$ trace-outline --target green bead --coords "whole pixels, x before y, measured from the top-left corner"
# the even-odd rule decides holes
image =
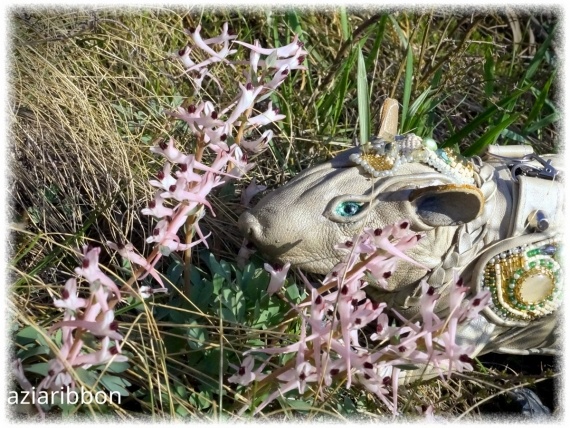
[[[434,151],[438,149],[438,147],[436,141],[432,138],[427,137],[429,138],[424,138],[422,142],[423,145],[430,150]]]

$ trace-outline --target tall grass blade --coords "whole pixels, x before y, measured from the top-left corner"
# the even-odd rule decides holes
[[[408,115],[408,109],[412,90],[413,70],[413,53],[410,45],[408,45],[406,57],[406,64],[404,86],[403,96],[402,105],[403,103],[402,111],[401,128],[404,129]]]
[[[561,116],[560,112],[555,112],[545,117],[541,120],[535,123],[527,129],[526,128],[527,133],[531,133],[541,129],[557,121],[561,118]]]
[[[341,6],[340,9],[339,13],[340,17],[341,27],[343,37],[343,41],[347,41],[350,37],[350,33],[348,19],[346,8],[346,6]]]
[[[370,107],[369,98],[367,76],[365,63],[361,48],[358,48],[358,68],[357,86],[358,108],[359,119],[360,139],[360,144],[362,145],[368,142],[370,135],[370,130],[369,111]]]
[[[464,138],[473,132],[478,127],[483,124],[495,114],[499,112],[513,101],[518,99],[521,95],[525,93],[530,89],[531,85],[527,85],[521,89],[515,91],[510,95],[504,98],[499,102],[497,104],[490,107],[478,115],[468,124],[445,141],[442,145],[442,147],[449,147],[459,143]]]
[[[372,66],[376,60],[381,46],[383,41],[385,32],[386,22],[388,18],[387,15],[383,15],[377,25],[376,36],[372,47],[366,60],[366,69],[369,70],[373,67]]]
[[[543,108],[547,99],[550,87],[556,75],[556,71],[555,69],[538,95],[528,116],[524,132],[528,134],[527,128],[530,127],[537,118],[540,112]]]
[[[479,154],[490,144],[492,144],[495,140],[501,133],[505,129],[520,117],[521,113],[516,113],[518,114],[511,115],[500,123],[494,126],[463,152],[464,156],[471,156]]]
[[[523,81],[530,82],[532,78],[538,70],[541,63],[545,57],[548,49],[556,33],[557,25],[555,25],[550,33],[537,51],[533,58],[524,75]]]

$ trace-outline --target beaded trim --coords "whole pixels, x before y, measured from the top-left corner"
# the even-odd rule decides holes
[[[351,154],[349,159],[356,164],[361,166],[366,172],[376,178],[391,176],[405,163],[420,162],[431,166],[435,169],[451,178],[458,184],[474,184],[473,172],[474,174],[473,164],[466,158],[448,148],[438,149],[434,139],[423,139],[413,134],[408,134],[401,136],[396,136],[394,142],[389,142],[382,139],[376,139],[362,146],[360,152]]]
[[[483,290],[490,290],[492,297],[491,310],[502,319],[511,321],[530,320],[542,317],[552,313],[561,305],[562,300],[561,289],[562,273],[560,265],[557,259],[559,255],[559,244],[554,238],[529,245],[520,246],[496,255],[486,264],[481,286]]]

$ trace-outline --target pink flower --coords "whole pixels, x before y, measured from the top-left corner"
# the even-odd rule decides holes
[[[371,341],[385,340],[389,339],[399,334],[403,334],[412,330],[408,327],[389,326],[389,319],[388,314],[382,313],[377,317],[376,333],[373,333],[370,337]]]
[[[157,180],[150,180],[149,182],[152,186],[166,190],[168,190],[172,184],[176,184],[176,179],[170,175],[171,167],[170,163],[166,162],[164,165],[162,170],[157,173]]]
[[[358,306],[356,310],[350,315],[349,329],[360,329],[364,327],[377,318],[387,305],[384,303],[373,303],[367,299],[365,303]]]
[[[81,365],[85,370],[93,365],[97,365],[106,364],[111,361],[116,362],[124,362],[128,361],[128,357],[119,354],[119,349],[115,346],[109,347],[110,339],[106,335],[101,342],[101,349],[96,352],[88,354],[80,355],[74,360],[74,365]]]
[[[274,267],[269,264],[265,263],[263,268],[270,273],[271,277],[270,283],[266,292],[270,295],[274,294],[282,288],[285,282],[288,271],[290,267],[290,263],[288,262],[283,266],[277,265]]]
[[[280,67],[274,75],[271,81],[263,85],[265,86],[263,87],[273,90],[277,89],[285,80],[289,73],[289,66],[287,65],[283,65],[285,66]]]
[[[240,144],[243,148],[252,153],[259,153],[267,148],[269,142],[273,137],[273,131],[269,130],[265,130],[261,137],[255,140],[242,140],[241,144]]]
[[[281,120],[287,116],[282,114],[278,114],[278,109],[272,109],[272,102],[269,102],[268,109],[264,112],[256,116],[249,118],[248,121],[249,124],[255,126],[263,126],[268,124],[274,122]]]
[[[249,260],[252,254],[256,252],[255,246],[251,243],[244,239],[240,248],[237,255],[236,261],[239,268],[243,268]]]
[[[228,24],[227,22],[223,24],[222,30],[222,34],[216,37],[203,40],[206,45],[218,44],[223,43],[227,43],[227,42],[237,38],[237,35],[233,34],[230,34],[229,30],[228,29]]]
[[[66,313],[73,315],[80,308],[84,308],[87,303],[85,299],[78,297],[77,290],[77,284],[75,278],[71,278],[67,280],[67,281],[62,292],[62,299],[54,300],[54,306],[66,309]]]
[[[424,269],[429,270],[429,268],[417,262],[402,252],[404,250],[413,247],[421,237],[415,234],[402,235],[404,230],[410,225],[405,221],[400,228],[394,227],[387,227],[383,229],[375,229],[373,230],[369,228],[365,229],[366,234],[371,237],[376,247],[396,257],[397,257]],[[391,242],[391,239],[399,239],[395,244]]]
[[[84,255],[81,268],[76,268],[75,272],[86,279],[90,284],[90,289],[94,292],[98,302],[102,306],[103,310],[107,310],[107,305],[108,291],[114,293],[119,300],[121,295],[117,285],[99,269],[98,262],[98,257],[101,249],[97,247],[90,249],[86,245],[82,247]]]
[[[142,215],[151,215],[158,218],[162,218],[166,216],[173,216],[173,209],[163,206],[164,199],[159,195],[163,192],[158,191],[154,196],[154,199],[149,202],[148,207],[141,210]]]
[[[210,64],[222,61],[234,69],[234,66],[225,57],[231,55],[238,51],[229,49],[229,40],[236,37],[230,35],[226,32],[217,37],[205,40],[202,39],[200,34],[201,26],[199,25],[194,29],[184,30],[186,34],[190,36],[194,42],[194,44],[205,52],[211,57],[204,61],[189,68],[189,70],[200,69]],[[223,42],[224,46],[218,53],[207,45],[212,44],[218,44]]]
[[[251,182],[246,188],[242,190],[242,193],[240,201],[242,206],[249,207],[251,199],[256,195],[261,192],[267,189],[267,186],[261,185],[257,185],[255,177]]]
[[[438,316],[434,312],[435,306],[437,301],[440,296],[436,293],[435,289],[424,280],[421,283],[422,291],[422,295],[420,299],[420,312],[423,322],[423,328],[427,333],[424,339],[426,344],[427,352],[431,353],[433,349],[432,340],[432,333],[441,327],[441,321]]]
[[[255,380],[256,374],[252,371],[254,366],[254,360],[252,356],[248,355],[244,360],[238,370],[239,371],[227,380],[232,383],[236,383],[242,385],[247,385]]]
[[[143,257],[135,252],[134,247],[131,243],[127,242],[126,244],[116,244],[107,240],[107,245],[112,249],[119,252],[120,255],[131,262],[142,267],[146,270],[146,274],[140,277],[139,280],[142,280],[148,273],[163,287],[165,287],[158,273],[150,263]]]
[[[154,146],[150,148],[151,152],[163,155],[166,158],[172,163],[176,164],[177,163],[184,163],[186,159],[187,155],[184,154],[174,147],[174,138],[170,137],[169,143],[161,142],[158,146]]]
[[[270,55],[275,53],[277,57],[288,57],[295,54],[299,49],[303,47],[303,43],[299,41],[298,35],[295,35],[291,43],[287,45],[283,46],[279,48],[261,48],[256,40],[256,45],[253,45],[237,40],[234,42],[246,47],[252,51],[261,54],[266,55]]]
[[[239,98],[238,102],[236,106],[233,110],[230,116],[225,123],[230,124],[235,122],[243,113],[253,105],[255,99],[260,92],[264,88],[261,86],[255,87],[250,83],[244,86],[243,84],[239,83],[238,84],[241,90],[241,94]]]
[[[491,295],[489,291],[479,291],[464,307],[464,315],[461,317],[460,322],[466,319],[468,320],[476,318],[481,310],[483,310],[488,304],[491,298]]]
[[[62,327],[67,327],[82,328],[91,332],[95,337],[108,337],[115,340],[120,340],[124,337],[118,332],[118,323],[114,319],[114,311],[110,309],[105,312],[103,320],[101,322],[97,321],[73,320],[67,321],[61,321],[53,325],[49,330],[50,334],[56,329]]]
[[[226,125],[216,128],[204,128],[204,141],[209,144],[207,146],[211,148],[216,151],[218,147],[223,152],[227,152],[230,150],[228,144],[226,143],[229,132],[229,127],[226,122]]]

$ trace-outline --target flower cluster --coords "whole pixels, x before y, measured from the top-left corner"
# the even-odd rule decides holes
[[[275,49],[262,48],[257,40],[253,45],[235,40],[235,36],[224,23],[222,34],[203,40],[200,26],[185,31],[192,42],[173,55],[184,66],[184,71],[195,87],[193,98],[200,101],[185,108],[180,107],[166,114],[185,121],[196,142],[196,153],[186,154],[177,149],[173,137],[149,149],[154,153],[164,157],[166,162],[150,183],[156,190],[154,196],[142,213],[156,218],[157,222],[147,242],[154,244],[154,249],[147,258],[139,254],[130,242],[120,243],[107,242],[107,246],[138,267],[125,287],[131,293],[131,284],[150,275],[161,287],[156,288],[146,285],[139,288],[139,298],[168,291],[155,267],[160,259],[174,251],[185,251],[201,243],[207,245],[206,238],[198,225],[207,208],[214,214],[207,197],[213,189],[232,179],[240,178],[255,165],[248,161],[247,153],[256,154],[266,149],[274,133],[270,130],[259,130],[264,126],[286,118],[269,102],[264,111],[254,112],[255,103],[268,98],[283,82],[292,70],[304,68],[302,64],[307,53],[297,37],[288,45]],[[37,387],[36,393],[45,390],[57,390],[75,383],[69,370],[79,367],[85,368],[114,361],[126,361],[127,357],[121,354],[122,335],[119,331],[113,308],[121,299],[121,292],[115,283],[99,269],[98,259],[101,249],[84,246],[82,253],[82,266],[75,271],[90,283],[90,294],[88,298],[78,297],[76,278],[69,279],[65,285],[61,298],[54,301],[55,306],[64,310],[63,320],[53,325],[48,333],[62,332],[62,344],[55,358],[49,361],[48,374]],[[203,80],[207,77],[218,84],[221,93],[224,89],[209,67],[217,63],[223,63],[235,70],[237,65],[244,70],[244,79],[232,90],[237,95],[224,106],[203,99],[212,98],[210,94],[201,94]],[[21,361],[17,360],[12,365],[15,378],[25,390],[33,389],[24,374]],[[88,332],[101,342],[100,350],[90,353],[84,351],[84,336]],[[236,53],[238,49],[231,49],[233,42],[249,50],[249,61],[231,61],[230,57]],[[265,187],[253,184],[243,194],[242,203],[247,204],[253,195]],[[207,149],[214,159],[208,165],[203,162],[203,154]],[[179,236],[179,230],[186,226],[185,242]],[[194,240],[190,231],[195,231],[200,239]],[[198,62],[193,59],[201,56],[206,58]]]
[[[90,246],[83,246],[80,253],[82,260],[81,266],[75,269],[76,274],[85,279],[89,284],[90,294],[88,298],[82,298],[78,296],[76,278],[70,278],[66,283],[62,291],[60,299],[54,299],[54,306],[63,309],[64,313],[63,320],[54,324],[47,333],[52,334],[57,330],[61,330],[62,343],[55,357],[48,362],[48,374],[32,392],[36,394],[44,390],[59,391],[66,387],[75,388],[75,381],[70,373],[70,369],[79,367],[83,368],[115,362],[128,361],[127,357],[121,354],[121,343],[123,336],[118,330],[119,324],[115,319],[113,307],[121,298],[121,292],[113,280],[103,273],[99,267],[99,258],[100,248],[94,248]],[[85,352],[84,346],[84,336],[87,332],[100,341],[100,349],[93,352]],[[20,361],[14,363],[15,376],[22,386],[29,384],[23,373]]]
[[[297,358],[284,367],[277,376],[280,386],[255,409],[257,413],[281,394],[296,389],[302,394],[309,383],[330,386],[335,380],[345,382],[348,389],[353,384],[359,384],[380,398],[393,412],[397,412],[397,387],[405,379],[418,379],[423,376],[430,377],[473,369],[471,360],[474,348],[456,343],[456,332],[459,324],[476,316],[486,305],[490,297],[488,292],[483,292],[469,300],[465,298],[468,290],[459,278],[449,294],[450,315],[442,320],[434,311],[436,303],[440,297],[436,290],[425,282],[421,284],[423,293],[420,304],[421,320],[411,322],[394,312],[399,321],[398,325],[390,322],[385,303],[372,302],[366,296],[364,289],[372,281],[377,286],[386,286],[397,264],[402,261],[420,265],[403,252],[415,246],[422,237],[410,230],[408,221],[404,220],[381,229],[365,229],[362,234],[338,246],[348,251],[347,257],[326,276],[320,292],[304,280],[311,293],[311,301],[295,307],[301,317],[300,341],[284,347],[271,347],[251,350],[231,382],[243,384],[267,378],[260,370],[269,363],[270,357],[264,360],[262,366],[254,371],[253,353],[272,355],[295,352]],[[363,346],[362,341],[366,337],[362,329],[370,325],[376,330],[368,336],[368,344]],[[268,293],[278,290],[278,279],[274,271]],[[337,291],[325,293],[334,286]]]
[[[196,154],[185,154],[177,149],[173,138],[152,148],[152,152],[163,156],[167,161],[150,184],[158,190],[142,213],[156,218],[158,222],[147,242],[155,244],[158,248],[147,261],[134,252],[132,248],[121,247],[120,254],[146,271],[141,278],[148,274],[152,275],[163,288],[163,284],[154,268],[159,259],[173,251],[184,251],[200,243],[207,245],[206,239],[199,226],[200,219],[205,215],[204,206],[214,214],[206,197],[216,187],[224,184],[227,180],[240,178],[255,165],[249,161],[246,152],[254,154],[265,150],[273,136],[272,130],[266,130],[256,137],[245,139],[261,127],[285,118],[269,102],[266,111],[253,115],[254,104],[266,98],[281,85],[291,70],[301,69],[306,52],[296,36],[289,45],[274,49],[261,48],[257,40],[253,45],[235,40],[250,50],[249,61],[230,61],[230,57],[238,51],[229,47],[236,37],[225,23],[221,35],[203,40],[200,26],[185,31],[193,43],[181,49],[172,56],[180,61],[196,89],[195,98],[200,99],[203,78],[207,77],[220,84],[209,68],[214,64],[222,62],[232,67],[239,64],[244,70],[244,82],[238,82],[237,94],[226,106],[217,106],[210,101],[202,101],[167,112],[172,116],[185,121],[197,144]],[[192,242],[181,242],[177,232],[184,226],[188,230],[193,228],[200,239]],[[243,191],[242,203],[247,204],[253,195],[265,187],[253,184]],[[204,150],[209,150],[215,157],[209,166],[201,162]],[[192,60],[192,53],[199,53],[207,58],[200,62]],[[164,289],[147,289],[141,294],[145,296]],[[115,244],[108,243],[114,249],[119,249]]]

